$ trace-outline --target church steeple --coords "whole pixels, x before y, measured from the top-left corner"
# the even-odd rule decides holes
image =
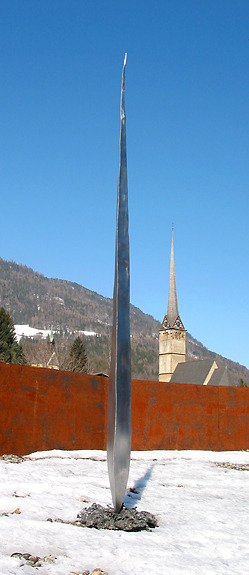
[[[184,330],[184,327],[181,321],[178,310],[177,296],[176,287],[175,270],[174,247],[174,229],[172,225],[171,257],[170,264],[170,278],[169,287],[168,304],[167,313],[164,318],[161,329],[167,329],[171,328]]]
[[[178,316],[177,291],[176,293],[175,267],[174,254],[174,230],[172,227],[172,235],[171,252],[170,271],[170,275],[169,292],[168,301],[167,318],[170,325],[172,328]]]
[[[175,272],[174,245],[174,230],[172,226],[171,256],[170,263],[170,276],[168,302],[167,314],[165,316],[160,329],[159,336],[159,381],[169,382],[177,364],[186,360],[186,333],[183,324],[179,315],[177,298]]]

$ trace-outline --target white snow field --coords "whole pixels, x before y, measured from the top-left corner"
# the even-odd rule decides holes
[[[45,339],[50,335],[51,331],[50,329],[48,330],[33,328],[28,325],[30,324],[16,324],[14,325],[16,337],[16,339],[19,343],[22,337],[24,337],[33,339],[33,338],[37,337],[41,337],[41,339]],[[90,336],[99,335],[95,332],[91,331],[80,331],[76,333],[82,334],[86,336]]]
[[[158,518],[158,527],[149,532],[127,532],[90,529],[53,521],[58,518],[68,521],[75,520],[79,511],[95,502],[105,506],[111,505],[111,501],[105,451],[51,451],[32,454],[19,464],[0,459],[1,490],[0,505],[0,575],[7,575],[53,575],[66,575],[94,570],[97,566],[110,575],[215,575],[246,575],[249,571],[249,471],[216,466],[219,461],[249,465],[249,452],[158,451],[148,452],[132,452],[128,488],[136,488],[137,493],[126,494],[125,503],[127,507],[136,505],[137,509],[152,512]],[[25,559],[10,557],[15,552],[37,555],[42,558],[51,554],[55,559],[53,563],[42,562],[40,567],[30,566]]]

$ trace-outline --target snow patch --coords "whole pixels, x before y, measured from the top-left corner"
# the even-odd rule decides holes
[[[76,333],[82,334],[86,336],[96,336],[100,335],[95,332],[91,331],[80,331]]]
[[[45,339],[50,335],[51,331],[52,330],[46,329],[47,330],[33,328],[26,324],[22,325],[16,324],[15,325],[16,338],[19,343],[22,337],[25,337],[33,339],[35,337],[42,337],[40,338]],[[69,331],[69,333],[77,333],[82,334],[86,336],[98,336],[100,335],[93,331],[77,331],[73,332]],[[56,333],[56,330],[53,332]]]
[[[236,575],[248,573],[249,563],[248,541],[249,537],[249,490],[248,471],[217,467],[216,462],[249,463],[249,452],[162,451],[144,452],[132,452],[128,488],[125,498],[125,507],[151,512],[156,516],[159,525],[151,532],[126,533],[119,531],[102,531],[66,524],[76,519],[78,513],[95,502],[105,507],[112,505],[105,451],[54,451],[33,453],[18,464],[0,460],[0,573],[7,575],[31,574],[35,569],[26,565],[22,567],[19,557],[10,557],[12,553],[28,553],[41,557],[51,555],[56,558],[53,564],[43,564],[36,572],[41,575],[66,575],[70,573],[79,573],[99,567],[110,575],[150,575],[154,573],[166,573],[170,575]],[[57,522],[56,518],[65,522]]]
[[[61,305],[65,305],[65,303],[63,299],[57,296],[55,296],[54,299],[55,300]]]
[[[28,325],[29,324],[21,325],[15,324],[16,339],[17,339],[18,343],[22,337],[34,338],[35,337],[40,337],[44,339],[47,338],[50,333],[50,330],[45,330],[33,328]]]

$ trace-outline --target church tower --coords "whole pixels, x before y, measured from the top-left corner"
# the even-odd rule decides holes
[[[186,332],[179,315],[178,309],[175,276],[174,247],[174,231],[172,228],[171,258],[170,265],[170,277],[168,303],[168,308],[159,332],[159,381],[165,382],[169,382],[177,364],[186,361]]]

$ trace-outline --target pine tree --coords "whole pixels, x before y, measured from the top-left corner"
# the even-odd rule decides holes
[[[83,340],[79,335],[74,341],[71,347],[69,354],[69,369],[72,371],[77,372],[81,372],[86,373],[87,371],[87,357],[84,342]]]
[[[24,364],[26,363],[25,358],[22,347],[17,341],[15,332],[14,323],[12,318],[9,313],[5,311],[5,310],[2,306],[0,309],[0,361],[8,363]]]

